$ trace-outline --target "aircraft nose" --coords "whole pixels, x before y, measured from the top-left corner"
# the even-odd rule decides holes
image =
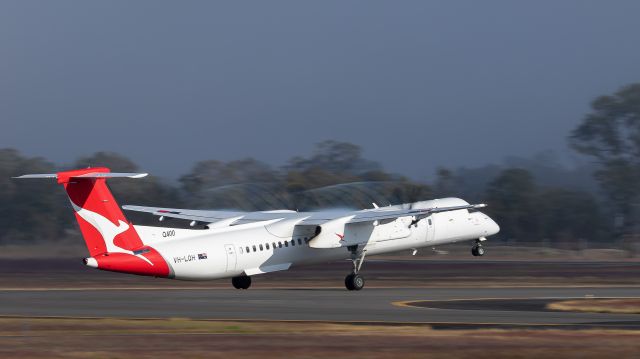
[[[499,226],[494,220],[489,217],[488,218],[488,231],[487,235],[492,235],[496,234],[500,231],[500,227]]]

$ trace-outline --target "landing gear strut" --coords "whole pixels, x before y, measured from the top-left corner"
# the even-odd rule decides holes
[[[476,242],[474,246],[472,247],[471,252],[473,256],[483,256],[485,252],[484,248],[482,246],[480,241],[478,240],[476,240]]]
[[[366,251],[362,250],[358,251],[358,246],[351,246],[347,248],[351,251],[351,259],[353,264],[353,268],[352,273],[345,277],[345,287],[349,290],[361,290],[364,286],[365,282],[364,277],[358,274],[363,263],[365,257]]]
[[[246,276],[242,276],[234,277],[232,279],[232,285],[237,289],[248,289],[251,285],[251,277],[244,275]]]

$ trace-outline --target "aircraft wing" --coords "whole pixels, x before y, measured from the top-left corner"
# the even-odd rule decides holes
[[[450,211],[465,209],[476,209],[486,207],[486,204],[471,204],[465,205],[443,207],[436,207],[417,209],[388,209],[380,208],[356,212],[354,217],[347,222],[348,223],[372,222],[377,220],[394,219],[401,217],[412,216],[416,218],[416,220],[426,217],[433,213],[436,213]]]
[[[327,211],[300,213],[293,211],[286,210],[251,212],[234,211],[200,210],[124,205],[123,209],[132,211],[149,213],[158,216],[210,223],[236,218],[231,224],[239,224],[278,219],[303,218],[299,225],[321,225],[332,221],[349,217],[346,223],[354,223],[371,222],[383,220],[392,220],[400,217],[413,216],[418,220],[434,213],[464,209],[475,209],[485,207],[485,204],[464,205],[443,207],[436,207],[416,209],[407,208],[399,209],[395,207],[391,209],[380,208],[358,211]]]
[[[158,216],[173,218],[206,222],[214,222],[244,215],[248,212],[224,211],[202,210],[176,209],[176,208],[149,207],[132,205],[125,205],[121,207],[126,210],[149,213]]]
[[[214,223],[224,221],[229,225],[236,224],[241,224],[278,219],[301,217],[297,212],[285,210],[275,211],[253,212],[231,211],[205,210],[178,209],[174,208],[151,207],[131,205],[125,205],[121,207],[126,210],[149,213],[158,216],[169,218],[174,218],[207,223]]]

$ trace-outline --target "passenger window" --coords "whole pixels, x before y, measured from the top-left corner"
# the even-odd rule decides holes
[[[270,248],[269,243],[266,244],[266,249],[269,250]]]
[[[276,249],[276,244],[274,241],[272,244],[273,249]]]
[[[431,226],[432,225],[432,221],[430,217],[428,220],[428,224]]]
[[[295,246],[295,241],[293,238],[291,241],[291,245],[294,246]]]
[[[263,245],[261,244],[260,243],[259,247],[262,252],[263,250]]]
[[[288,247],[289,245],[288,246],[289,242],[287,241],[284,242],[285,247]]]
[[[246,250],[247,251],[245,252],[250,253],[250,249],[247,245]]]
[[[282,242],[279,241],[278,244],[278,248],[282,248]]]
[[[302,241],[299,237],[298,239],[298,244],[301,245],[302,245]]]
[[[253,245],[253,251],[256,252],[257,250],[255,245]]]

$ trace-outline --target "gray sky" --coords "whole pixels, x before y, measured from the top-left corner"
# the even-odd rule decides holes
[[[314,143],[327,139],[350,141],[364,147],[366,157],[381,162],[387,169],[419,178],[432,172],[436,166],[475,166],[498,161],[508,155],[526,156],[549,148],[567,156],[566,136],[585,114],[592,97],[613,92],[621,86],[640,80],[640,1],[263,1],[247,2],[181,1],[0,1],[0,147],[14,147],[29,155],[40,155],[62,164],[102,149],[120,152],[155,174],[172,177],[189,170],[194,161],[211,158],[229,160],[251,156],[277,166],[292,156],[309,154]]]

